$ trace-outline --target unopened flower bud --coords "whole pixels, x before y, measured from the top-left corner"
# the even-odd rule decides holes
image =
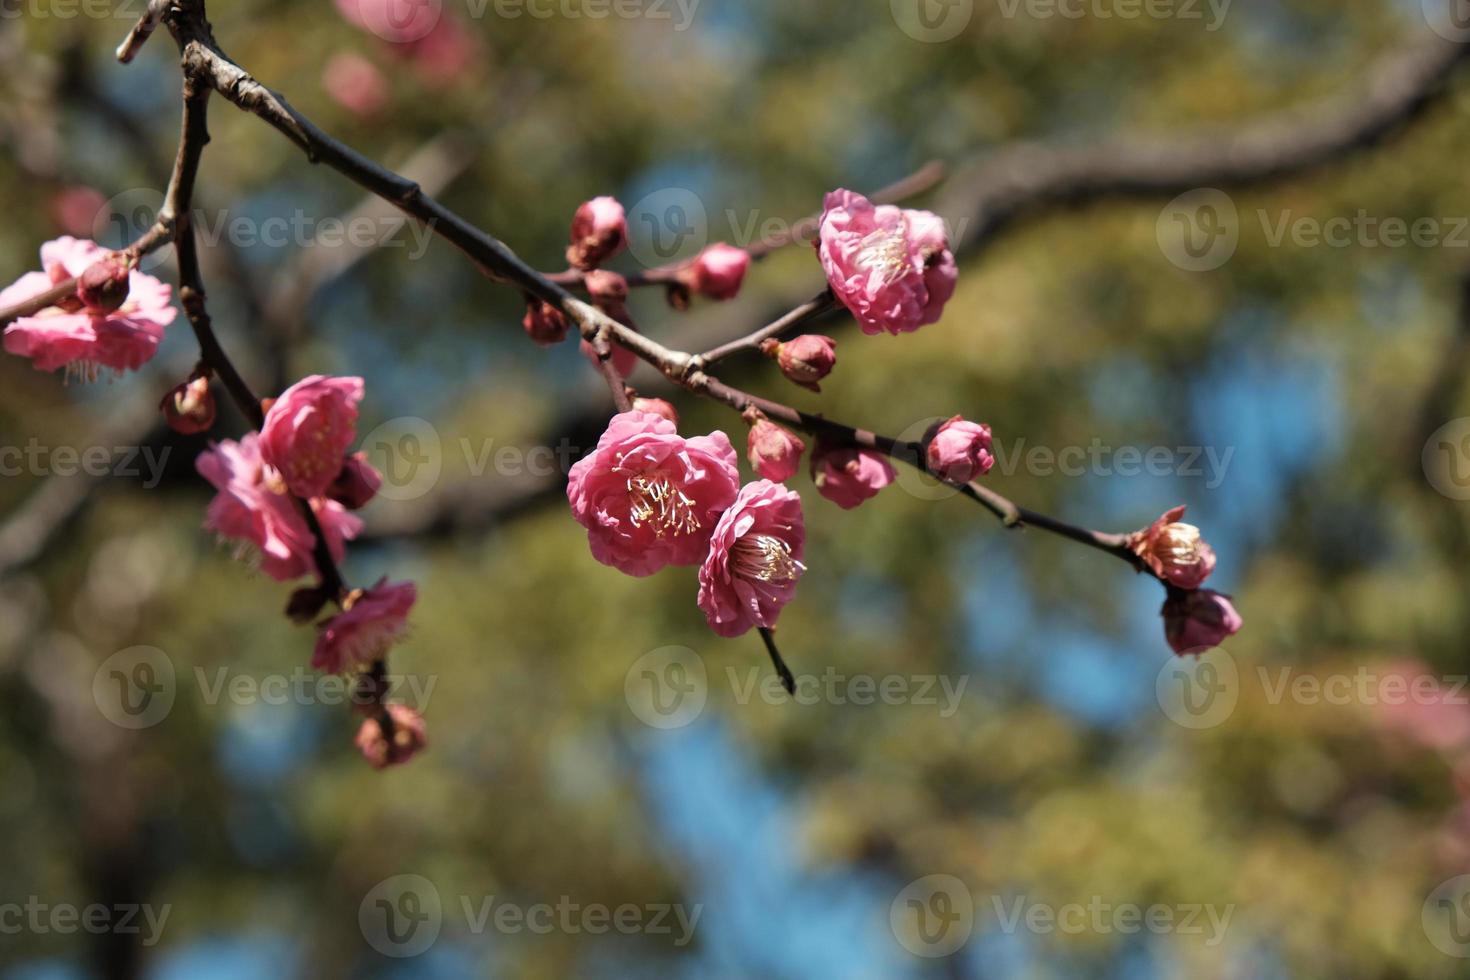
[[[86,310],[93,315],[104,315],[115,311],[122,307],[128,298],[130,269],[126,257],[119,253],[112,253],[88,267],[78,279],[77,296]]]
[[[1216,557],[1211,547],[1203,540],[1197,527],[1178,521],[1185,514],[1185,507],[1179,506],[1167,512],[1145,529],[1130,536],[1129,543],[1132,550],[1155,575],[1165,582],[1182,589],[1196,589],[1207,579],[1216,565]]]
[[[304,625],[315,620],[330,599],[328,591],[319,585],[297,589],[291,593],[286,610],[286,614],[295,624]]]
[[[784,482],[797,472],[805,445],[802,440],[786,429],[764,418],[758,418],[749,431],[747,458],[752,466],[763,478],[776,482]]]
[[[361,509],[373,499],[382,483],[382,476],[368,461],[365,453],[360,452],[347,457],[340,473],[327,491],[328,497],[339,502],[349,510]]]
[[[406,705],[393,703],[383,706],[386,723],[384,717],[371,717],[363,721],[356,738],[356,745],[370,765],[379,770],[408,761],[427,746],[426,725],[420,713]]]
[[[213,426],[216,416],[216,404],[210,388],[210,382],[208,376],[196,375],[166,393],[160,405],[168,425],[175,431],[185,435],[193,435],[207,431]]]
[[[791,381],[812,391],[821,391],[818,382],[828,375],[836,364],[835,341],[828,337],[808,334],[783,343],[770,338],[763,342],[760,349],[766,356],[775,358],[782,373]]]
[[[594,269],[619,252],[625,244],[627,235],[626,218],[623,206],[612,197],[604,196],[587,201],[578,208],[571,226],[571,243],[567,251],[567,260],[574,267],[585,271]]]
[[[930,472],[951,484],[961,486],[987,473],[993,465],[991,428],[986,425],[968,421],[957,415],[937,425],[927,439],[926,452],[926,465]]]
[[[524,328],[530,338],[536,343],[542,346],[551,346],[562,342],[567,336],[569,325],[565,316],[554,305],[535,298],[530,297],[523,323]]]
[[[663,399],[657,398],[648,398],[639,396],[632,400],[632,410],[658,415],[677,425],[679,420],[678,412],[671,403]]]
[[[626,278],[618,273],[606,270],[594,270],[587,273],[583,281],[595,305],[615,318],[621,318],[630,291]]]
[[[704,249],[687,272],[687,283],[695,292],[712,299],[722,301],[732,299],[738,294],[751,261],[751,256],[747,251],[724,243],[717,243]]]
[[[819,442],[811,457],[811,475],[819,493],[844,509],[852,509],[873,496],[896,479],[896,471],[884,456],[876,451],[847,446],[839,447],[828,446]]]
[[[1217,646],[1242,628],[1243,620],[1227,596],[1208,589],[1196,590],[1172,589],[1161,610],[1164,620],[1166,639],[1176,654],[1199,654]]]

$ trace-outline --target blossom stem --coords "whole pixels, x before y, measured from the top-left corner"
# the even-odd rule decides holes
[[[775,641],[773,630],[766,627],[757,627],[772,662],[773,666],[781,680],[783,688],[791,695],[795,695],[796,684],[794,675],[785,661]]]

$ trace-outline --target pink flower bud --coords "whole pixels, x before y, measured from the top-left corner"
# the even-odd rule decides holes
[[[1145,529],[1130,536],[1129,545],[1154,574],[1167,583],[1182,589],[1196,589],[1208,578],[1216,564],[1216,557],[1211,547],[1202,540],[1199,529],[1192,525],[1178,522],[1187,508],[1179,506],[1167,512]]]
[[[170,428],[184,435],[192,435],[204,432],[212,428],[216,417],[216,404],[210,389],[210,383],[207,377],[197,375],[172,389],[162,400],[160,407]]]
[[[811,465],[812,478],[820,494],[845,509],[851,509],[874,496],[896,478],[896,471],[883,455],[875,451],[850,447],[830,448],[819,443],[813,454]]]
[[[567,319],[555,306],[535,298],[531,298],[528,303],[527,311],[523,320],[523,325],[529,337],[536,343],[542,346],[552,346],[565,340],[569,327]]]
[[[926,450],[926,464],[930,472],[949,483],[962,486],[990,471],[993,465],[991,428],[986,425],[968,421],[957,415],[935,427],[928,439]]]
[[[89,314],[104,315],[118,311],[128,300],[130,286],[130,271],[127,259],[119,253],[112,253],[87,267],[78,279],[77,296]]]
[[[673,405],[664,399],[654,398],[637,397],[632,400],[632,410],[660,416],[677,425],[679,420],[678,412]]]
[[[567,260],[573,267],[584,270],[594,269],[619,252],[626,242],[627,232],[625,212],[621,204],[611,197],[601,196],[586,202],[577,209],[571,228],[571,243],[567,251]]]
[[[1190,590],[1172,589],[1161,610],[1164,619],[1166,640],[1177,654],[1199,654],[1217,646],[1241,629],[1243,621],[1228,597],[1212,590]]]
[[[721,242],[705,248],[697,258],[689,271],[688,284],[696,292],[711,299],[722,301],[733,299],[739,292],[751,260],[751,255],[746,251]]]
[[[835,341],[828,337],[808,334],[783,343],[771,339],[763,342],[760,349],[766,356],[776,358],[780,370],[791,381],[812,391],[820,391],[819,382],[831,372],[836,362]]]
[[[390,96],[390,85],[383,73],[370,61],[356,53],[344,52],[332,56],[323,68],[322,85],[329,97],[358,118],[367,119],[379,113],[386,105]]]
[[[761,417],[752,426],[749,433],[747,458],[752,466],[765,479],[779,483],[784,482],[796,473],[805,445],[802,440],[786,429]]]
[[[584,279],[585,285],[595,305],[615,318],[621,318],[629,292],[628,282],[625,277],[615,272],[604,270],[594,270],[587,273]]]
[[[355,741],[360,752],[373,768],[381,770],[393,765],[405,763],[427,747],[426,724],[419,712],[405,705],[394,703],[383,706],[391,733],[386,731],[382,717],[370,717],[362,723]]]
[[[357,510],[367,505],[375,496],[382,483],[382,476],[368,461],[365,453],[360,452],[347,457],[340,473],[327,491],[327,496],[340,503],[349,510]]]

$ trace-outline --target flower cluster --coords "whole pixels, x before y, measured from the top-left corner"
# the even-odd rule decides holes
[[[1180,506],[1168,511],[1146,528],[1129,536],[1128,546],[1147,568],[1167,586],[1168,594],[1161,613],[1164,619],[1166,639],[1177,654],[1200,654],[1218,645],[1241,629],[1243,622],[1228,596],[1200,587],[1214,569],[1216,562],[1214,551],[1202,538],[1198,527],[1180,522],[1187,508]]]
[[[6,352],[29,358],[39,371],[65,369],[68,375],[94,381],[103,368],[116,374],[137,370],[153,358],[177,312],[170,303],[171,287],[132,268],[126,257],[109,251],[91,241],[64,236],[41,246],[42,272],[28,273],[0,292],[0,309],[37,298],[67,280],[78,279],[77,293],[31,316],[19,318],[4,329],[3,341]]]

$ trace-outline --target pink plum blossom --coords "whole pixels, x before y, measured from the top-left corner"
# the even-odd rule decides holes
[[[819,444],[814,451],[811,462],[811,474],[819,493],[844,509],[852,509],[874,496],[897,477],[896,471],[884,455],[872,450],[849,447],[832,448]]]
[[[949,483],[956,485],[963,485],[989,472],[993,465],[991,428],[987,425],[968,421],[957,415],[938,425],[928,440],[926,448],[926,464],[929,471]]]
[[[704,249],[690,268],[687,278],[687,284],[693,291],[711,299],[722,301],[733,299],[739,292],[751,261],[751,256],[747,251],[724,243],[717,243]]]
[[[356,591],[347,601],[344,610],[326,622],[319,632],[311,666],[328,673],[340,673],[350,669],[367,666],[379,659],[407,632],[407,618],[417,600],[417,589],[413,583],[388,583],[385,577],[370,589]]]
[[[438,24],[442,16],[441,4],[420,0],[335,0],[338,11],[348,22],[388,42],[398,44],[410,44],[426,37]]]
[[[575,213],[570,233],[571,243],[567,251],[568,262],[577,269],[592,270],[615,255],[624,247],[627,237],[626,215],[623,207],[614,197],[602,196],[588,201],[581,205]]]
[[[162,400],[161,407],[167,423],[175,431],[188,436],[208,431],[213,425],[216,417],[216,405],[207,376],[196,375],[172,389]]]
[[[805,567],[802,563],[805,535],[799,494],[767,479],[743,486],[732,506],[722,515],[711,538],[709,553],[699,572],[698,606],[704,611],[712,631],[723,637],[735,637],[755,627],[774,627],[783,606],[790,601]]]
[[[364,757],[374,769],[382,770],[390,766],[405,763],[427,747],[426,724],[420,712],[404,704],[392,703],[384,706],[392,732],[391,737],[384,731],[385,727],[379,717],[371,717],[363,721],[355,740],[356,745]]]
[[[1130,547],[1161,580],[1183,589],[1196,589],[1208,578],[1217,563],[1214,551],[1201,537],[1199,529],[1192,525],[1178,522],[1187,509],[1182,505],[1168,511],[1145,529],[1130,536]]]
[[[225,538],[237,541],[243,554],[257,555],[261,571],[277,581],[287,581],[316,572],[313,555],[316,542],[295,500],[288,493],[280,475],[262,460],[259,434],[251,432],[237,442],[225,439],[197,457],[196,469],[219,491],[207,510],[205,526]],[[335,501],[314,499],[311,504],[334,560],[342,560],[345,540],[355,538],[364,524]]]
[[[1228,597],[1212,590],[1185,590],[1173,589],[1167,598],[1161,612],[1165,622],[1166,639],[1177,654],[1199,654],[1219,645],[1242,628],[1244,622]]]
[[[669,420],[654,414],[629,410],[613,417],[594,451],[572,467],[567,492],[574,518],[587,529],[591,551],[597,560],[636,577],[649,576],[669,564],[691,566],[703,561],[718,517],[736,499],[739,483],[736,453],[723,432],[683,439]]]
[[[815,392],[821,392],[819,382],[829,374],[836,364],[835,341],[830,337],[806,334],[785,342],[768,339],[761,344],[760,351],[767,356],[775,358],[783,375],[796,384]]]
[[[323,68],[322,83],[327,94],[341,106],[360,118],[369,118],[380,112],[387,104],[389,97],[389,83],[378,67],[360,54],[343,52],[332,56]]]
[[[340,472],[327,491],[327,496],[350,510],[357,510],[366,506],[376,495],[382,484],[382,476],[368,461],[365,453],[359,452],[347,457]]]
[[[171,288],[155,278],[134,270],[127,275],[127,297],[115,306],[116,297],[104,289],[96,295],[106,306],[87,307],[79,298],[71,298],[31,316],[19,318],[4,329],[5,351],[30,358],[37,370],[52,371],[61,368],[87,379],[94,378],[101,367],[119,372],[139,369],[152,358],[177,312],[170,304]],[[116,262],[112,253],[93,242],[66,236],[46,243],[40,250],[44,272],[27,273],[0,293],[0,307],[10,306],[40,295],[66,279],[83,277],[95,264]]]
[[[751,427],[749,434],[747,458],[760,475],[766,479],[779,483],[785,482],[797,472],[805,445],[803,441],[788,430],[764,418],[759,418]]]
[[[839,190],[827,194],[817,240],[820,258],[834,295],[851,311],[866,334],[910,332],[938,320],[955,289],[957,271],[943,220],[927,211],[901,209],[892,205],[874,206],[868,199],[851,191]]]
[[[332,377],[313,375],[298,382],[277,398],[267,411],[261,433],[261,449],[264,460],[279,471],[292,493],[303,498],[322,497],[341,471],[347,451],[355,440],[359,405],[364,395],[364,381],[357,377]]]

